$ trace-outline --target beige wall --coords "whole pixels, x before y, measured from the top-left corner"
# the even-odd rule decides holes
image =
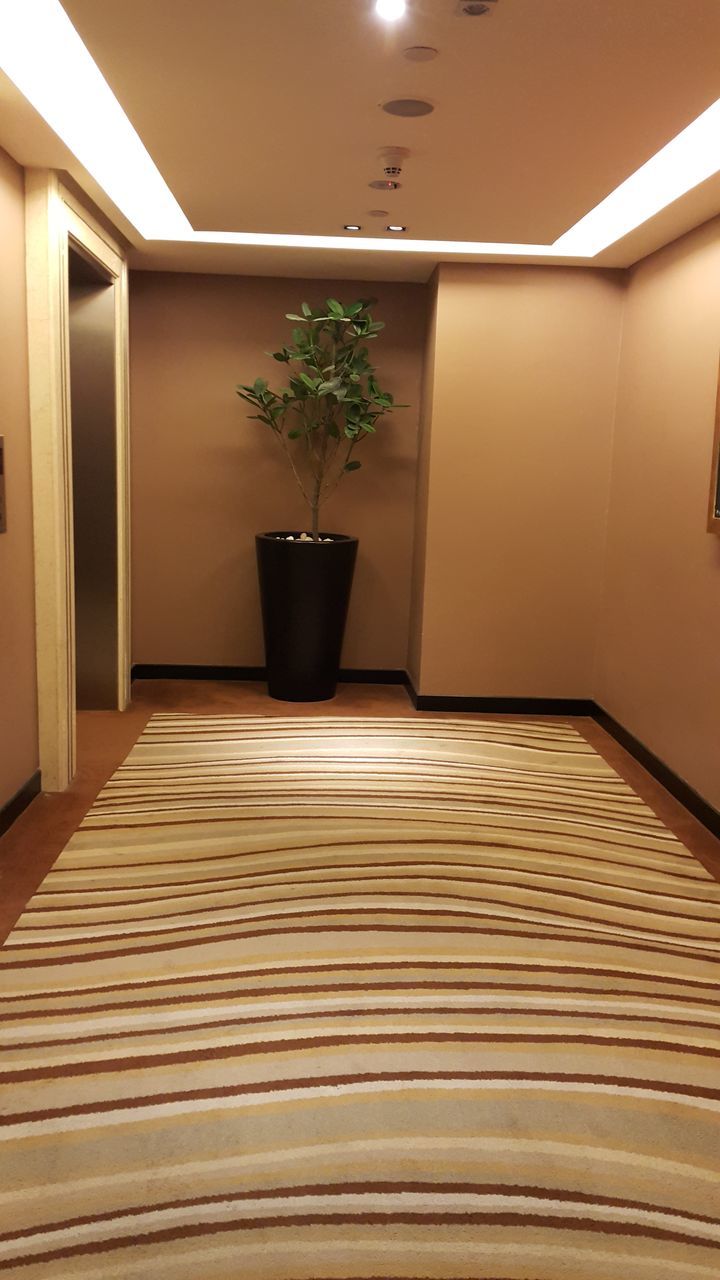
[[[706,530],[720,333],[720,220],[716,220],[640,264],[633,273],[627,297],[619,387],[608,538],[607,571],[596,694],[604,707],[709,801],[720,808],[720,539]]]
[[[404,668],[406,657],[413,529],[416,454],[426,297],[424,286],[134,272],[131,278],[131,383],[133,542],[133,658],[135,662],[257,665],[263,661],[253,535],[260,530],[307,525],[304,506],[281,451],[264,426],[246,420],[246,407],[235,394],[235,384],[262,375],[281,383],[284,370],[263,353],[279,346],[292,326],[283,317],[305,298],[312,304],[330,295],[349,300],[370,294],[379,298],[376,314],[388,327],[373,347],[383,380],[399,401],[411,404],[380,425],[377,439],[363,447],[363,470],[346,478],[325,509],[324,527],[360,535],[360,548],[343,661],[347,667]]]
[[[429,475],[420,669],[416,687],[425,695],[591,698],[592,692],[623,292],[620,276],[602,271],[511,266],[442,266],[439,273],[432,403],[428,424]],[[417,645],[418,609],[410,651]]]
[[[38,768],[35,660],[33,561],[24,246],[24,191],[22,170],[0,150],[0,434],[5,436],[8,530],[0,536],[0,806],[10,799]]]

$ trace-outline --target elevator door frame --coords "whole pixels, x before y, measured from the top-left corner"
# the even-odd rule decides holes
[[[54,171],[29,169],[26,173],[26,242],[30,403],[33,483],[36,633],[39,751],[43,790],[64,791],[76,772],[75,624],[72,468],[69,346],[68,255],[70,245],[112,279],[115,309],[115,371],[118,547],[117,558],[118,710],[126,709],[130,695],[130,648],[129,375],[127,262],[122,247],[62,184]]]

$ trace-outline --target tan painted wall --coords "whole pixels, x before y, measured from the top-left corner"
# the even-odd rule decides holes
[[[512,266],[440,267],[431,436],[420,691],[425,695],[591,697],[623,292],[618,275],[596,271]]]
[[[607,573],[596,696],[605,708],[708,800],[720,808],[720,538],[705,531],[720,343],[720,220],[716,220],[648,259],[635,270],[628,290],[619,387],[608,540]]]
[[[24,183],[22,170],[0,150],[0,383],[0,434],[5,436],[8,531],[0,536],[0,806],[10,799],[38,768],[35,660],[33,560],[27,351],[24,246]]]
[[[262,374],[280,383],[284,370],[263,353],[280,345],[291,326],[283,317],[306,298],[311,304],[332,295],[348,300],[371,294],[380,300],[375,312],[388,326],[374,347],[384,382],[397,398],[412,407],[389,418],[363,452],[364,470],[346,478],[325,509],[324,526],[360,536],[360,548],[343,661],[346,666],[403,668],[406,658],[413,533],[416,455],[426,296],[425,286],[271,279],[134,272],[131,278],[131,376],[134,662],[258,665],[262,654],[254,543],[254,532],[306,524],[303,504],[284,458],[266,428],[246,420],[246,408],[233,391],[237,383]]]

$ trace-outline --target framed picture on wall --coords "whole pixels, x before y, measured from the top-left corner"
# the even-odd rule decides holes
[[[719,378],[716,404],[715,427],[712,457],[711,480],[708,514],[708,532],[720,534],[720,378]]]

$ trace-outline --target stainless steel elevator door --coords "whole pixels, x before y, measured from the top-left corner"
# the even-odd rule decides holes
[[[118,566],[115,341],[115,310],[114,287],[71,249],[69,277],[69,326],[72,440],[76,658],[76,694],[78,709],[112,709],[118,706]]]

